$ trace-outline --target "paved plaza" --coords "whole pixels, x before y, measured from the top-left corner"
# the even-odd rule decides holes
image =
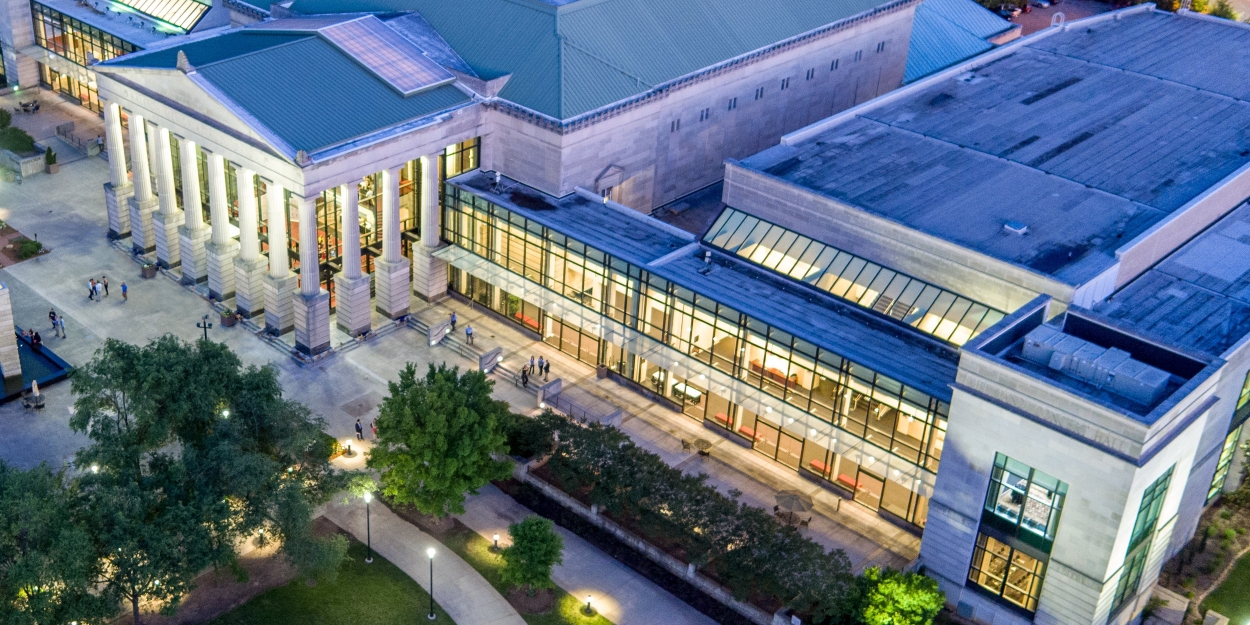
[[[47,245],[51,253],[0,270],[0,279],[12,289],[16,324],[39,329],[49,347],[74,366],[85,364],[107,337],[141,344],[168,332],[189,341],[203,336],[195,323],[215,310],[205,298],[165,276],[142,280],[136,260],[107,241],[102,185],[109,175],[106,161],[88,157],[65,164],[59,174],[34,176],[20,184],[0,184],[0,218]],[[805,533],[826,546],[846,549],[857,571],[869,565],[904,566],[918,554],[919,538],[853,503],[846,502],[774,462],[709,433],[697,422],[657,405],[612,381],[597,379],[594,369],[548,347],[492,316],[451,299],[433,307],[413,299],[414,314],[426,324],[443,319],[454,309],[464,324],[474,325],[479,352],[502,346],[509,371],[532,355],[553,360],[551,376],[563,378],[567,394],[598,411],[622,411],[622,427],[641,445],[686,471],[708,473],[711,483],[724,491],[736,488],[750,504],[771,509],[776,491],[796,488],[812,494],[816,502],[815,516]],[[386,385],[408,361],[420,367],[441,362],[467,367],[477,364],[447,346],[428,347],[425,335],[404,325],[306,366],[242,326],[212,328],[208,338],[228,344],[246,364],[274,365],[289,397],[313,407],[325,419],[328,432],[341,439],[351,438],[356,418],[369,422],[386,391]],[[43,461],[62,466],[85,441],[67,429],[72,405],[68,382],[46,389],[48,407],[39,413],[24,411],[19,402],[0,406],[0,456],[10,463],[28,467]],[[497,375],[496,395],[523,413],[537,411],[535,395],[517,387],[508,373]],[[100,303],[87,299],[86,280],[108,275],[111,294]],[[681,439],[710,438],[715,444],[707,458],[682,450]],[[52,307],[65,317],[69,339],[52,338],[46,314]],[[120,283],[129,285],[129,299],[121,300]],[[447,341],[464,341],[460,334]]]

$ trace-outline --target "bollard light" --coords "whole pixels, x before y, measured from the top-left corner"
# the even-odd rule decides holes
[[[583,612],[585,615],[590,616],[594,615],[595,613],[592,606],[592,595],[588,594],[586,596],[586,603]]]
[[[371,545],[370,503],[373,497],[371,492],[364,492],[363,497],[366,504],[366,518],[367,540],[367,556],[364,563],[371,564],[373,560],[372,556]]]
[[[493,534],[493,539],[494,545],[493,547],[494,551],[498,552],[499,550],[499,544],[498,546],[499,538],[499,532],[498,534],[497,532]]]
[[[434,610],[434,596],[433,573],[433,562],[435,554],[435,549],[431,546],[426,552],[429,558],[430,573],[429,592],[429,612],[427,616],[428,620],[434,620],[437,618]]]

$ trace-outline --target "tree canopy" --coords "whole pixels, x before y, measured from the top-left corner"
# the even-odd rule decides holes
[[[862,574],[868,586],[865,594],[862,621],[865,625],[930,625],[945,603],[945,596],[935,580],[916,573],[905,573],[889,569],[871,567]]]
[[[131,604],[138,624],[140,600],[158,600],[171,612],[197,575],[207,566],[231,568],[238,574],[235,545],[256,534],[260,543],[279,539],[284,556],[304,572],[321,576],[332,575],[347,549],[343,538],[319,539],[311,535],[311,512],[347,481],[329,466],[330,441],[321,433],[322,422],[305,407],[283,398],[276,372],[272,367],[245,367],[225,345],[205,341],[189,344],[167,335],[143,347],[110,340],[71,378],[75,402],[71,428],[87,434],[92,442],[76,454],[78,467],[97,466],[99,471],[84,473],[77,484],[84,503],[84,516],[103,564],[101,582],[106,591]]]
[[[389,383],[389,396],[382,401],[377,420],[377,441],[366,464],[379,472],[382,493],[396,503],[412,505],[422,513],[439,517],[464,512],[463,499],[491,480],[508,477],[511,464],[495,458],[508,450],[503,427],[510,415],[507,403],[490,398],[493,384],[482,372],[469,371],[461,375],[458,368],[430,365],[424,377],[418,379],[415,366],[410,363],[400,372],[398,382]]]
[[[39,625],[101,620],[114,615],[117,603],[95,590],[93,585],[100,575],[99,560],[90,556],[93,550],[91,538],[78,513],[71,487],[64,473],[55,473],[44,464],[26,472],[0,463],[0,625]]]
[[[501,554],[504,564],[501,574],[503,581],[525,589],[532,597],[535,589],[546,589],[554,586],[551,576],[553,566],[562,563],[563,540],[561,536],[554,531],[554,523],[550,520],[533,514],[519,523],[511,524],[508,530],[513,542],[510,546],[502,550]]]

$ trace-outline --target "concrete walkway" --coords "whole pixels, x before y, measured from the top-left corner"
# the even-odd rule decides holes
[[[513,607],[475,570],[454,553],[415,526],[397,516],[384,505],[370,506],[373,550],[404,571],[428,592],[430,583],[429,562],[426,551],[430,546],[436,549],[434,568],[434,600],[459,625],[526,625],[524,621]],[[366,541],[366,511],[362,500],[353,497],[346,505],[340,495],[325,506],[325,516],[362,542]]]
[[[606,618],[618,625],[647,625],[661,623],[668,625],[712,625],[716,622],[567,530],[556,526],[564,541],[563,564],[556,566],[552,577],[556,584],[582,602],[589,593],[593,599],[593,606]],[[486,485],[478,495],[469,497],[465,504],[466,514],[456,516],[461,522],[490,541],[498,531],[502,547],[511,543],[507,528],[511,524],[535,514],[492,485]]]

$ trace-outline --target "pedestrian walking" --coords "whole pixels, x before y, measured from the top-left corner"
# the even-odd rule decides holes
[[[103,284],[97,281],[94,286],[95,290],[95,301],[98,303],[102,301],[103,295]]]
[[[109,284],[106,276],[102,276],[101,282],[103,286],[104,296],[108,297],[108,286]]]
[[[449,318],[450,325],[450,329],[453,333],[456,329],[457,321],[458,321],[456,313],[452,312]]]
[[[370,426],[373,438],[375,441],[377,438],[377,431],[376,420],[372,420]]]
[[[526,389],[528,388],[529,379],[528,370],[527,368],[523,367],[521,371],[521,379],[522,387]]]
[[[56,321],[57,315],[54,309],[50,309],[49,316],[48,314],[53,330],[54,328],[54,332],[56,328]]]
[[[126,302],[128,293],[128,288],[124,280],[121,284],[121,290],[124,302],[125,300]]]
[[[58,336],[62,338],[67,338],[64,327],[64,321],[62,316],[58,315],[53,319],[54,332],[54,336]]]
[[[356,419],[355,428],[356,436],[358,440],[364,440],[363,435],[363,429],[362,424],[360,419]]]
[[[474,345],[474,340],[473,329],[470,325],[466,325],[465,331],[466,337],[466,343],[469,345]]]
[[[543,372],[544,374],[544,380],[547,380],[549,376],[551,365],[549,359],[545,364]]]
[[[89,300],[94,300],[95,296],[96,288],[96,284],[94,278],[90,278],[88,286],[89,292]]]

